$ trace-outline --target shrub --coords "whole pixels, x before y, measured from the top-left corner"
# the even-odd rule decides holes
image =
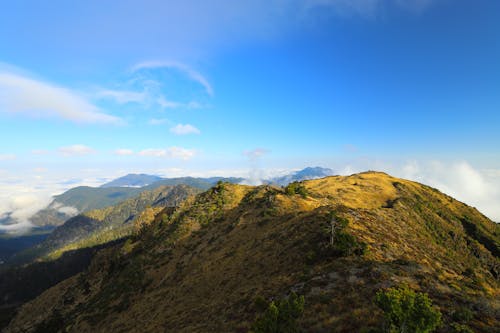
[[[403,332],[426,333],[434,331],[441,323],[441,312],[433,306],[431,301],[427,294],[413,291],[409,287],[405,286],[401,288],[391,288],[384,291],[379,291],[376,296],[375,303],[384,311],[385,317],[385,328],[388,333]]]
[[[367,247],[366,243],[357,241],[357,240],[353,235],[343,232],[338,232],[335,237],[334,246],[333,244],[333,249],[338,255],[343,256],[348,256],[353,254],[362,256],[366,253]]]
[[[452,332],[457,333],[474,333],[474,332],[469,326],[462,324],[453,323],[452,325],[451,323]]]
[[[304,198],[306,198],[308,194],[306,189],[305,186],[298,182],[293,182],[286,186],[285,189],[285,193],[290,196],[293,195],[298,194],[302,196]]]
[[[367,248],[367,244],[363,242],[358,241],[356,237],[350,234],[345,231],[349,223],[349,221],[345,218],[337,216],[333,211],[329,216],[330,220],[330,226],[324,231],[329,234],[330,242],[330,249],[338,256],[349,256],[353,254],[358,255],[365,255]]]
[[[254,323],[252,327],[252,333],[299,333],[301,330],[297,322],[298,318],[302,315],[304,308],[304,296],[298,296],[292,292],[290,296],[287,298],[276,301],[272,301],[268,306],[266,310]]]
[[[471,328],[466,325],[462,324],[454,323],[450,326],[452,326],[452,332],[455,333],[474,333],[474,332]]]

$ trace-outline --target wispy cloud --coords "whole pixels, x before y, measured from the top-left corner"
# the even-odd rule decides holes
[[[99,108],[88,101],[75,91],[21,75],[4,71],[0,67],[0,112],[24,114],[35,118],[54,117],[62,118],[77,123],[95,123],[118,124],[124,122],[119,118],[105,113]]]
[[[182,103],[168,100],[163,96],[159,96],[156,100],[156,101],[161,108],[164,109],[174,109],[182,107],[184,104]]]
[[[113,100],[120,104],[125,104],[133,102],[134,103],[143,103],[147,100],[148,96],[145,92],[140,92],[124,90],[101,90],[96,93],[97,98],[108,98]]]
[[[179,62],[169,61],[146,61],[137,64],[132,67],[132,71],[137,71],[143,69],[165,68],[177,70],[183,73],[195,82],[201,85],[209,96],[214,96],[214,90],[209,82],[202,74],[188,66],[184,64]]]
[[[76,156],[81,156],[90,154],[95,152],[95,150],[87,146],[79,144],[75,144],[77,145],[73,145],[59,148],[58,150],[62,155],[67,157]]]
[[[5,161],[14,160],[16,159],[16,155],[14,154],[0,154],[0,161]]]
[[[199,129],[189,124],[179,124],[175,126],[171,128],[170,127],[170,132],[177,135],[199,134],[201,133]]]
[[[156,119],[158,118],[152,118],[154,119],[150,119],[149,122],[150,125],[159,125],[171,123],[172,122],[168,119],[164,118]]]
[[[124,156],[129,156],[134,154],[134,151],[130,149],[116,149],[114,152],[115,155]]]
[[[174,159],[188,160],[192,158],[196,155],[196,151],[192,149],[188,149],[180,147],[174,147],[176,146],[163,149],[152,148],[143,150],[138,153],[140,156],[155,157],[162,157]]]

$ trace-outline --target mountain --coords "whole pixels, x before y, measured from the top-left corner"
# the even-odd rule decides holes
[[[143,187],[149,185],[158,181],[162,180],[163,178],[158,176],[143,174],[128,174],[128,175],[121,177],[109,182],[104,184],[100,186],[101,188],[116,187]]]
[[[377,292],[399,286],[427,294],[435,309],[442,314],[442,324],[437,332],[498,332],[500,288],[500,228],[476,210],[430,187],[377,172],[366,172],[347,177],[337,176],[295,183],[283,188],[266,185],[257,187],[221,183],[174,208],[163,208],[152,222],[138,225],[139,230],[125,242],[99,251],[85,271],[61,282],[22,306],[4,332],[248,332],[258,317],[286,312],[286,297],[293,292],[304,297],[303,312],[297,323],[306,332],[381,332],[384,325],[384,314],[374,301]]]
[[[266,181],[266,183],[275,184],[282,186],[286,186],[290,183],[300,181],[315,179],[334,175],[334,171],[328,168],[318,167],[307,167],[303,169],[284,176],[272,178]]]
[[[200,192],[200,190],[184,185],[175,186],[161,186],[152,190],[143,191],[137,197],[126,200],[114,206],[88,211],[71,218],[62,225],[56,228],[44,241],[29,249],[17,254],[11,259],[10,263],[22,263],[29,262],[36,258],[58,258],[62,253],[72,250],[101,244],[128,236],[133,232],[134,222],[146,209],[154,209],[177,206],[188,197]]]
[[[85,186],[80,186],[71,189],[60,195],[55,196],[51,204],[46,208],[40,211],[30,218],[31,222],[37,226],[57,226],[62,224],[68,219],[82,212],[96,209],[100,209],[105,207],[114,205],[127,199],[132,198],[140,194],[145,189],[126,187],[117,187],[97,188]]]

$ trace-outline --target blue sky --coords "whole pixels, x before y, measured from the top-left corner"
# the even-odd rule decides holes
[[[146,172],[168,176],[191,175],[248,175],[257,171],[262,177],[315,164],[330,167],[342,174],[373,168],[431,184],[479,208],[490,216],[500,221],[500,149],[500,5],[499,1],[431,0],[391,0],[145,1],[89,1],[3,1],[0,11],[0,173],[4,203],[0,213],[23,208],[26,203],[38,208],[46,204],[51,195],[67,188],[69,184],[94,184],[130,172]]]

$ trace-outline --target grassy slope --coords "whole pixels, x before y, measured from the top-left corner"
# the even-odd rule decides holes
[[[169,331],[180,332],[246,332],[255,315],[254,299],[259,296],[269,299],[282,296],[293,290],[306,296],[306,309],[301,323],[307,332],[356,332],[380,325],[382,315],[372,302],[375,292],[381,288],[405,283],[416,289],[429,293],[444,314],[443,332],[450,331],[450,324],[457,320],[454,312],[462,308],[469,308],[475,314],[469,325],[477,332],[495,332],[499,310],[499,259],[492,254],[498,247],[499,227],[477,211],[431,188],[378,173],[363,173],[347,177],[334,177],[304,182],[310,194],[307,198],[285,195],[283,191],[270,187],[256,188],[226,184],[212,189],[185,203],[179,209],[158,214],[156,223],[142,229],[140,235],[122,246],[104,250],[95,258],[87,272],[64,281],[24,306],[6,332],[32,331],[36,329],[63,328],[76,332],[140,331],[147,332]],[[322,250],[329,240],[328,230],[331,212],[350,221],[348,232],[368,244],[368,253],[363,256],[333,257],[325,254]],[[473,231],[467,223],[476,225]]]

